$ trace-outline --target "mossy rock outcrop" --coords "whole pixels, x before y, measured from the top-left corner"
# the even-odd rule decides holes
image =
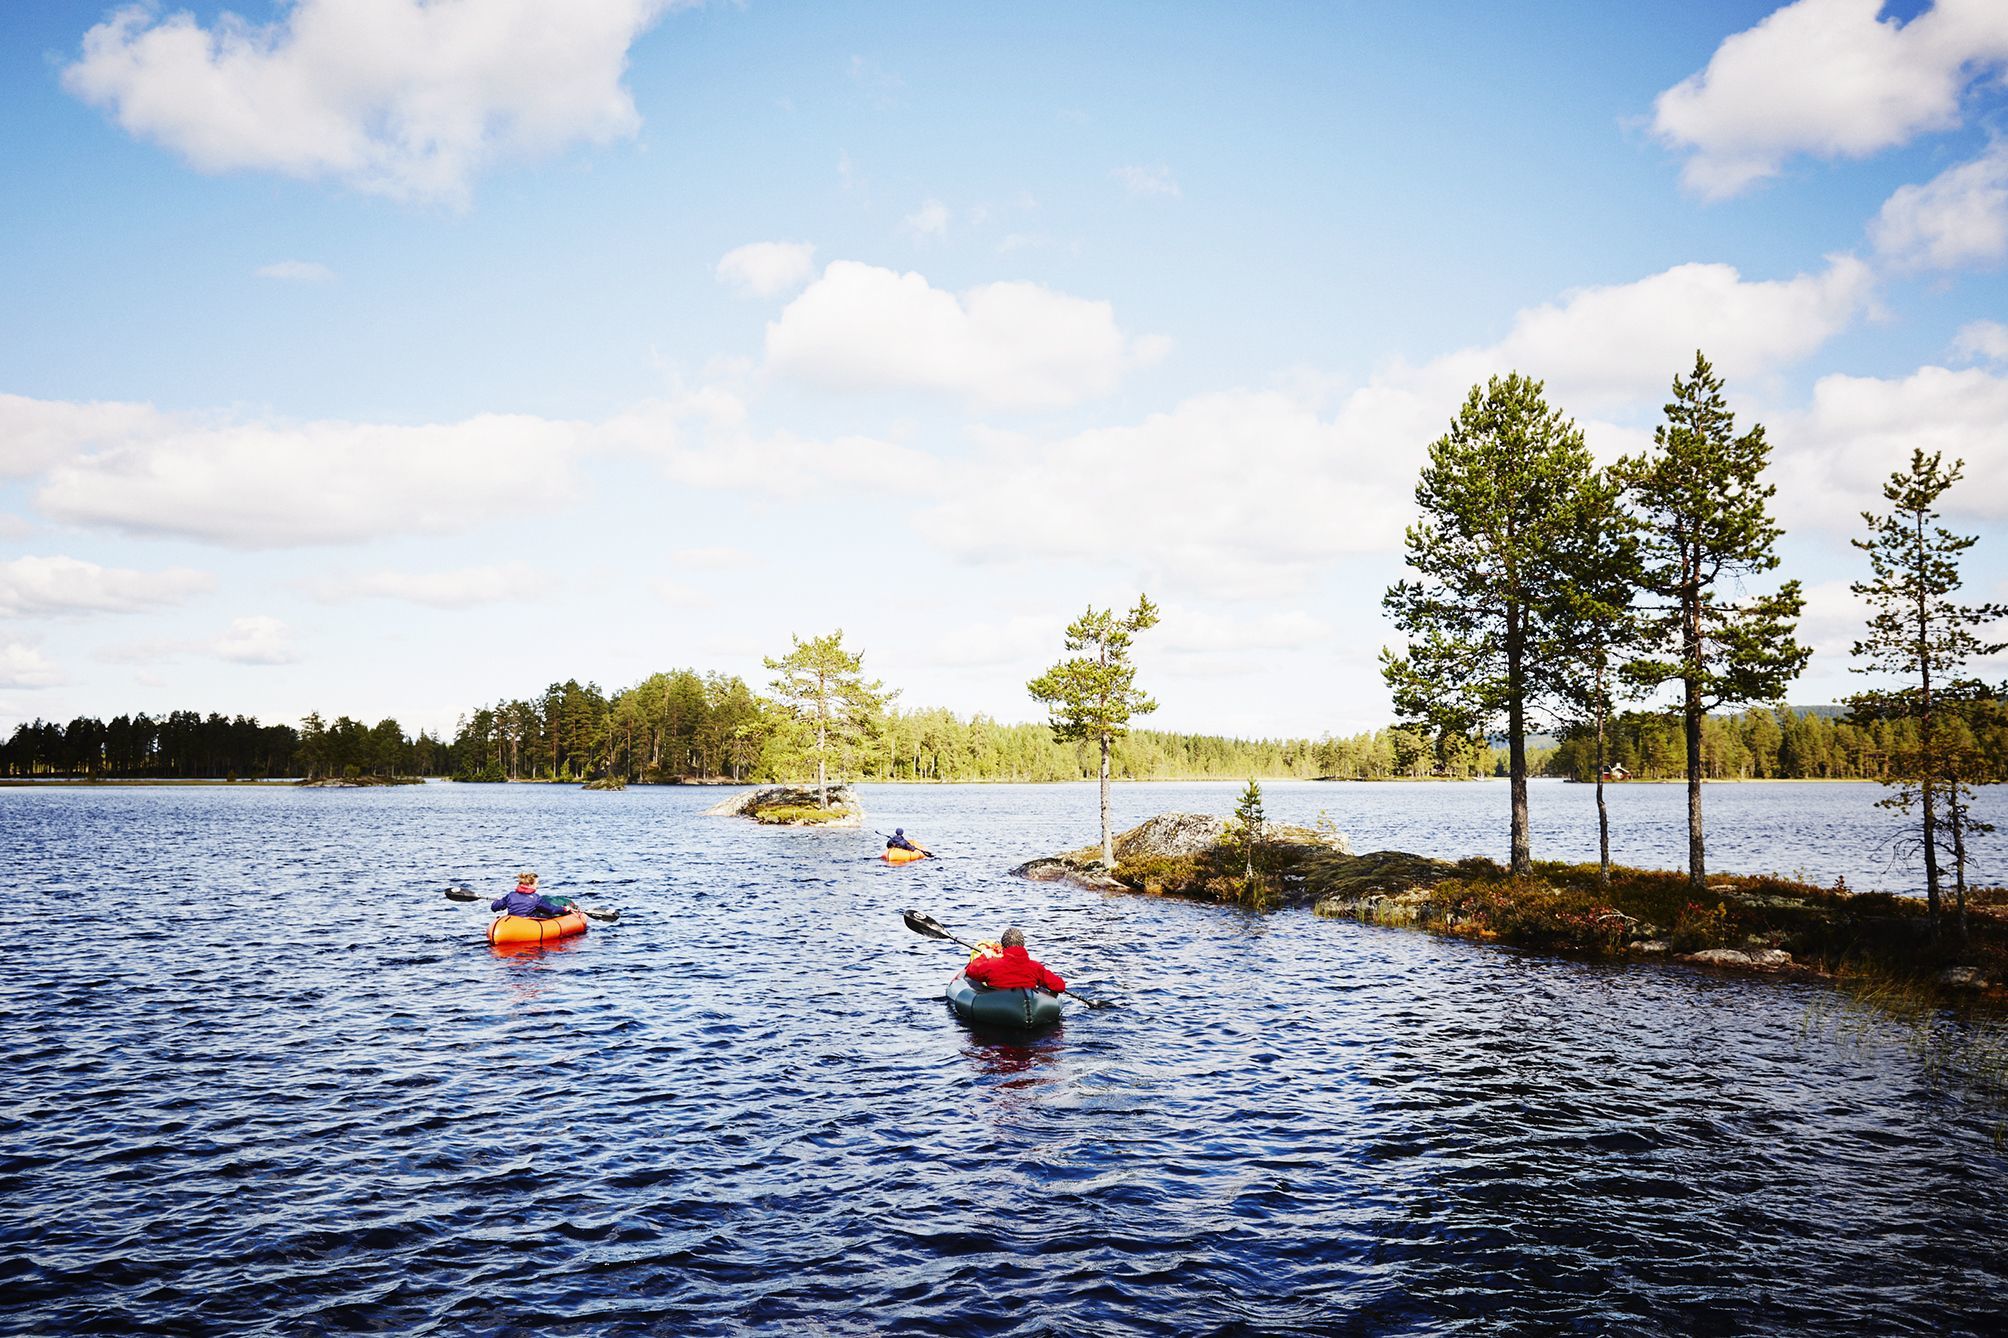
[[[816,826],[859,828],[863,826],[863,809],[849,785],[828,786],[828,806],[823,805],[817,787],[773,785],[735,794],[704,810],[705,815],[747,817],[765,825]]]
[[[1039,881],[1065,881],[1093,890],[1143,892],[1263,906],[1302,903],[1303,867],[1315,860],[1350,857],[1350,842],[1340,833],[1265,822],[1258,845],[1256,887],[1247,886],[1245,856],[1226,819],[1208,814],[1174,812],[1159,815],[1113,837],[1116,863],[1113,869],[1102,863],[1100,846],[1090,846],[1027,862],[1012,870],[1015,875]]]
[[[405,777],[358,776],[354,777],[325,777],[295,782],[299,788],[370,788],[387,786],[424,784],[422,778]]]
[[[628,787],[625,779],[618,777],[605,777],[585,782],[581,788],[586,790],[601,791],[621,791]]]

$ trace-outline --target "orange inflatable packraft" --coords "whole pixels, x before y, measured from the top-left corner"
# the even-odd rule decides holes
[[[543,918],[505,914],[498,916],[491,924],[488,931],[488,942],[496,945],[545,943],[583,933],[588,927],[587,918],[580,910],[574,909],[561,917]]]

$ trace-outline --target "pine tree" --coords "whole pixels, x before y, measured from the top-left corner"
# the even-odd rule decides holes
[[[1622,506],[1621,481],[1614,472],[1601,472],[1586,490],[1580,516],[1587,542],[1552,629],[1553,643],[1548,652],[1573,669],[1561,682],[1559,721],[1567,731],[1592,737],[1600,850],[1600,883],[1609,884],[1611,866],[1609,817],[1604,780],[1610,764],[1608,737],[1610,718],[1617,702],[1632,690],[1624,671],[1645,647],[1646,625],[1634,606],[1641,578],[1635,518]]]
[[[1113,741],[1127,734],[1131,718],[1157,710],[1157,703],[1134,686],[1136,667],[1129,658],[1133,636],[1157,624],[1159,610],[1143,595],[1129,615],[1117,619],[1113,609],[1099,611],[1092,606],[1066,630],[1065,649],[1070,652],[1090,652],[1057,663],[1027,685],[1031,695],[1048,706],[1050,727],[1056,741],[1095,741],[1099,747],[1100,825],[1103,863],[1113,868],[1115,861],[1109,813],[1110,760]]]
[[[1862,512],[1871,537],[1851,541],[1869,556],[1873,579],[1850,586],[1873,607],[1865,637],[1853,646],[1857,672],[1896,676],[1903,686],[1859,693],[1847,700],[1855,721],[1910,721],[1915,723],[1915,743],[1898,751],[1885,781],[1895,792],[1880,803],[1905,812],[1919,809],[1928,904],[1935,925],[1941,914],[1940,841],[1950,841],[1958,866],[1958,928],[1965,935],[1964,861],[1966,836],[1977,831],[1966,803],[1966,788],[1975,769],[1961,714],[1967,704],[1985,701],[1986,689],[1957,677],[1969,660],[1997,653],[2008,645],[1983,642],[1973,629],[2008,616],[2008,607],[1990,603],[1966,605],[1951,598],[1961,585],[1960,558],[1977,537],[1954,535],[1939,525],[1938,499],[1962,476],[1963,460],[1943,468],[1942,454],[1915,450],[1908,470],[1895,471],[1882,491],[1892,510],[1886,515]],[[1949,830],[1941,831],[1940,798],[1953,804]]]
[[[1266,821],[1260,786],[1255,779],[1251,777],[1236,806],[1233,822],[1234,837],[1243,851],[1245,876],[1244,895],[1250,903],[1259,903],[1261,899],[1256,867],[1258,848],[1263,837]]]
[[[764,659],[765,667],[777,674],[771,685],[784,712],[812,731],[819,805],[828,808],[828,764],[833,754],[846,758],[861,739],[869,734],[891,697],[881,682],[862,679],[862,654],[843,650],[841,628],[828,635],[804,641],[791,635],[792,651],[779,659]]]
[[[1503,725],[1508,738],[1511,867],[1516,874],[1531,872],[1526,743],[1531,719],[1561,692],[1569,667],[1553,654],[1568,589],[1596,546],[1591,514],[1604,501],[1582,433],[1544,399],[1542,383],[1515,373],[1473,387],[1447,434],[1432,445],[1415,494],[1424,518],[1407,530],[1407,563],[1421,579],[1389,588],[1383,604],[1409,641],[1406,655],[1382,651],[1382,666],[1398,714],[1430,734],[1479,735]]]
[[[1760,481],[1770,451],[1761,424],[1739,436],[1714,369],[1698,351],[1692,374],[1673,381],[1673,399],[1665,407],[1666,422],[1655,431],[1653,452],[1620,463],[1641,524],[1639,535],[1643,587],[1651,606],[1650,631],[1661,655],[1633,665],[1633,678],[1644,686],[1677,680],[1687,749],[1689,874],[1694,891],[1704,889],[1705,863],[1702,806],[1702,720],[1716,707],[1777,702],[1811,653],[1792,638],[1803,604],[1798,581],[1784,582],[1775,593],[1736,601],[1731,593],[1745,579],[1777,568],[1774,546],[1781,532],[1765,507],[1776,488]]]

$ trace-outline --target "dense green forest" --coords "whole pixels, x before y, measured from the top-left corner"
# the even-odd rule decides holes
[[[496,703],[463,717],[451,741],[405,732],[393,718],[374,724],[309,714],[299,728],[191,712],[22,724],[0,748],[0,776],[128,778],[443,776],[475,781],[578,780],[615,775],[631,782],[799,779],[812,772],[800,728],[735,677],[681,670],[657,674],[612,695],[573,680],[550,686],[539,696]],[[1484,744],[1391,728],[1342,737],[1252,740],[1136,729],[1115,742],[1112,773],[1122,779],[1334,779],[1467,778],[1499,774],[1503,755]],[[887,711],[866,741],[841,760],[844,778],[908,781],[1061,781],[1091,778],[1099,763],[1092,744],[1056,742],[1047,726],[921,709]],[[1825,710],[1776,709],[1708,717],[1703,734],[1703,766],[1709,778],[1878,778],[1912,725],[1903,721],[1856,725]],[[1633,777],[1655,779],[1684,775],[1685,751],[1677,718],[1633,712],[1610,723],[1610,756]],[[1585,738],[1571,735],[1545,761],[1546,774],[1591,780],[1593,750]],[[1974,743],[2008,773],[2008,717],[1995,713],[1976,719]]]
[[[1709,779],[1883,779],[1894,757],[1917,747],[1917,720],[1878,720],[1863,724],[1825,710],[1804,711],[1784,707],[1705,717],[1701,727],[1702,774]],[[1686,775],[1687,753],[1680,720],[1669,714],[1633,712],[1608,722],[1608,759],[1637,779],[1670,779]],[[1987,779],[2008,779],[2008,714],[1986,708],[1940,726],[1963,732],[1990,767]],[[1596,776],[1594,739],[1585,731],[1565,737],[1546,763],[1546,773],[1587,781]]]
[[[452,741],[406,734],[394,719],[370,725],[342,716],[330,723],[310,714],[299,728],[190,712],[23,724],[0,747],[0,775],[11,777],[180,778],[210,777],[449,776],[464,780],[579,780],[614,775],[632,782],[799,779],[809,770],[801,728],[734,677],[681,670],[655,675],[610,696],[593,684],[554,683],[538,696],[499,702],[463,717]],[[1373,779],[1431,775],[1480,776],[1495,769],[1492,750],[1453,739],[1441,746],[1410,732],[1388,728],[1348,737],[1249,740],[1141,729],[1117,741],[1112,770],[1125,780],[1271,777]],[[1089,745],[1056,742],[1047,726],[925,709],[886,712],[865,743],[841,760],[846,778],[907,781],[1054,781],[1090,778],[1098,765]]]
[[[732,677],[681,670],[656,675],[609,697],[593,684],[555,683],[539,697],[498,703],[465,717],[452,744],[447,772],[469,780],[582,779],[610,775],[637,782],[724,778],[738,780],[799,779],[813,772],[802,727]],[[1347,738],[1248,740],[1140,729],[1116,741],[1113,774],[1128,779],[1287,777],[1382,778],[1438,772],[1466,776],[1489,774],[1491,750],[1455,744],[1443,751],[1412,734],[1387,729]],[[839,759],[844,777],[906,781],[1052,781],[1093,777],[1098,763],[1089,744],[1056,742],[1046,724],[1002,723],[981,714],[966,718],[942,709],[885,712],[864,740]]]
[[[264,726],[250,717],[178,711],[155,718],[144,714],[120,715],[107,722],[83,716],[66,725],[38,720],[18,726],[6,743],[0,743],[0,776],[79,776],[188,779],[238,776],[250,778],[295,774],[300,733],[285,725]]]

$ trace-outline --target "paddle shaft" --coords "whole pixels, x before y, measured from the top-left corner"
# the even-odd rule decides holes
[[[575,909],[587,917],[605,923],[612,923],[618,920],[620,912],[597,908],[588,908],[579,904],[574,900],[568,899],[570,903],[569,909]],[[467,888],[447,888],[444,894],[448,899],[463,902],[477,902],[485,899]]]
[[[956,937],[931,918],[914,911],[903,912],[903,918],[910,929],[925,936],[940,938],[957,944],[973,952],[983,951],[976,945],[968,943]],[[1057,992],[1063,997],[1070,998],[1091,1010],[1109,1006],[1108,1001],[1091,1000],[1077,994],[1070,989]]]

